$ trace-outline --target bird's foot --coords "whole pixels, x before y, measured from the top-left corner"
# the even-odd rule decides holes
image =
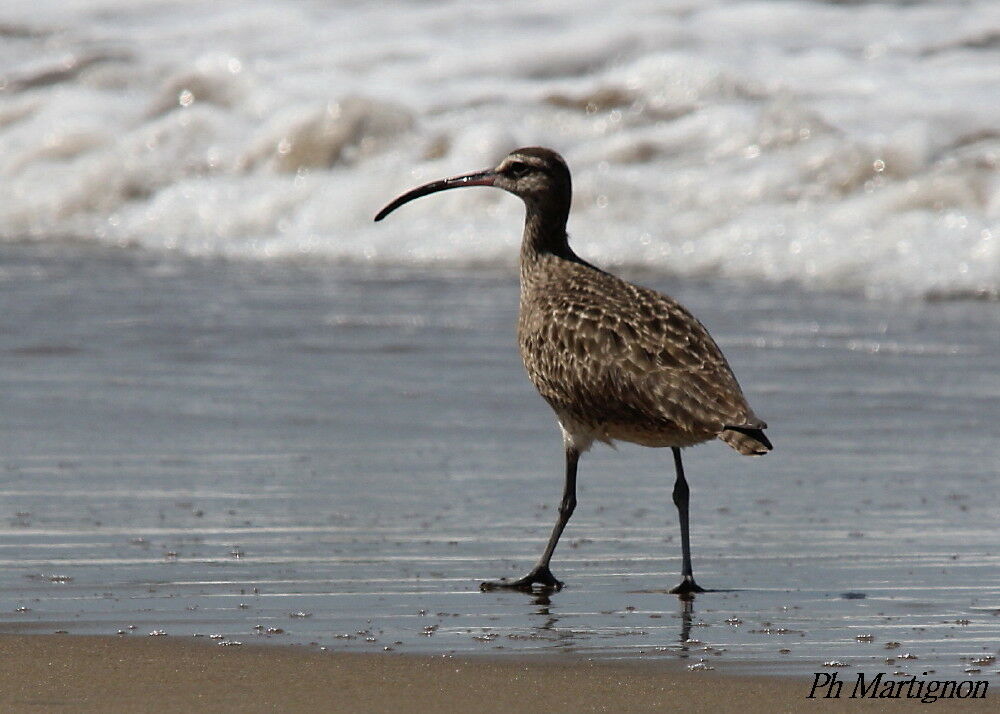
[[[485,592],[496,590],[518,590],[528,592],[533,591],[536,586],[545,591],[558,591],[562,589],[564,583],[556,579],[552,574],[548,566],[536,566],[533,570],[523,577],[516,580],[510,580],[503,578],[497,581],[488,581],[480,583],[480,589]]]
[[[668,591],[670,594],[677,594],[681,596],[689,596],[695,593],[702,593],[707,592],[696,583],[692,575],[684,575],[682,581],[676,586]]]

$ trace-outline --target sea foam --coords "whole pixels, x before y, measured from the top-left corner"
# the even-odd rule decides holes
[[[798,283],[808,288],[858,291],[875,296],[997,296],[1000,286],[1000,6],[990,0],[956,3],[687,2],[556,2],[528,9],[509,5],[400,3],[307,4],[294,2],[155,3],[42,0],[0,8],[0,164],[5,196],[0,205],[0,237],[5,240],[84,240],[206,257],[356,261],[425,266],[514,265],[522,208],[514,198],[479,188],[418,201],[376,227],[370,218],[391,197],[417,183],[487,166],[517,145],[544,144],[561,151],[572,165],[576,191],[570,228],[577,251],[597,263],[700,276]]]

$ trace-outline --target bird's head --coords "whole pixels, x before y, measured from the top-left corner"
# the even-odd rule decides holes
[[[379,221],[400,206],[414,199],[440,191],[468,186],[493,186],[507,191],[523,199],[530,209],[558,211],[568,213],[571,196],[571,179],[567,165],[559,154],[549,149],[540,147],[526,147],[511,152],[496,167],[432,182],[416,188],[398,197],[384,208],[374,218]]]

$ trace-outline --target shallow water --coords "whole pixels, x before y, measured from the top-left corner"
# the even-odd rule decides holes
[[[759,459],[740,457],[719,443],[687,450],[695,570],[701,584],[721,591],[700,595],[688,606],[663,592],[677,580],[679,552],[669,451],[596,448],[580,462],[580,503],[552,565],[568,587],[550,596],[478,592],[479,580],[522,573],[542,549],[561,489],[562,451],[554,420],[523,374],[513,339],[517,277],[501,272],[372,271],[275,263],[201,262],[141,252],[80,248],[54,243],[0,246],[0,302],[5,306],[0,351],[0,500],[0,631],[223,636],[222,641],[301,643],[351,651],[561,653],[604,658],[679,658],[725,671],[813,672],[836,660],[858,670],[995,678],[1000,628],[1000,554],[997,537],[1000,313],[991,302],[871,302],[840,295],[634,276],[681,299],[706,323],[728,355],[755,409],[769,421],[776,452]]]

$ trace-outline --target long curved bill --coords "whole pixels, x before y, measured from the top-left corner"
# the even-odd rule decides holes
[[[436,181],[418,187],[398,197],[379,211],[375,217],[375,222],[380,221],[393,211],[404,204],[429,194],[449,189],[470,186],[492,186],[497,178],[497,174],[493,169],[489,169]]]

